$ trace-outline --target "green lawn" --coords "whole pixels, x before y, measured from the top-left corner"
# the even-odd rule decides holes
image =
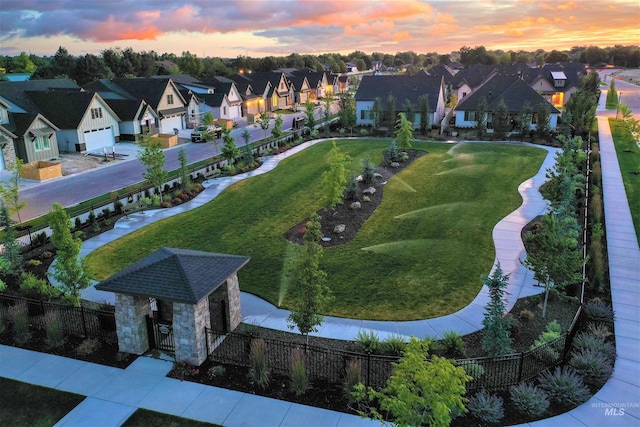
[[[523,202],[517,190],[519,184],[537,172],[547,152],[535,148],[485,143],[453,146],[439,143],[417,142],[414,147],[429,152],[390,180],[385,189],[383,203],[365,224],[352,244],[326,250],[324,260],[335,299],[326,315],[385,320],[404,320],[434,317],[454,312],[471,302],[481,287],[481,276],[489,272],[495,256],[491,232],[497,222]],[[177,247],[250,256],[252,261],[238,274],[241,288],[286,308],[287,300],[282,278],[283,263],[293,246],[282,237],[286,231],[320,208],[320,176],[326,168],[331,143],[320,143],[284,161],[274,171],[235,184],[206,206],[154,224],[91,253],[88,259],[99,281],[163,246]],[[368,154],[375,163],[382,161],[382,151],[388,148],[389,140],[339,140],[339,147],[354,159],[351,166],[359,172],[362,159]]]
[[[206,423],[157,412],[143,409],[137,409],[132,415],[123,425],[123,427],[194,427],[217,426],[217,424]]]
[[[640,150],[628,129],[619,122],[614,119],[609,119],[617,156],[620,167],[625,189],[631,212],[637,237],[640,243]]]
[[[83,400],[84,396],[20,382],[0,377],[0,426],[27,427],[49,427],[55,424]]]

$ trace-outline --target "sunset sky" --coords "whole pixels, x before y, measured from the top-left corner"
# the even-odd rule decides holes
[[[465,0],[384,0],[283,0],[191,0],[0,0],[0,54],[14,56],[23,51],[39,55],[53,55],[61,45],[73,55],[98,54],[108,48],[131,48],[136,51],[172,52],[179,55],[186,50],[200,57],[212,56],[232,58],[244,55],[256,57],[335,52],[348,53],[354,51],[393,53],[403,51],[450,53],[464,46],[507,50],[568,49],[574,46],[640,45],[640,0],[496,0],[471,1]]]

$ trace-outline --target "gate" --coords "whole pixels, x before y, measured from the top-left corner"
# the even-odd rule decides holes
[[[149,344],[151,348],[167,351],[175,352],[174,336],[171,322],[161,321],[153,318],[147,315],[147,326],[149,338]]]

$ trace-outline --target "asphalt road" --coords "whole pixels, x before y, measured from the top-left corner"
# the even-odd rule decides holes
[[[127,160],[116,161],[111,164],[80,173],[41,183],[30,182],[26,185],[21,185],[20,200],[26,202],[25,208],[19,212],[23,222],[50,213],[53,202],[58,202],[64,207],[71,207],[89,199],[121,189],[133,184],[143,181],[143,173],[145,169],[133,153]],[[179,167],[178,156],[180,148],[184,148],[190,164],[212,157],[223,147],[220,139],[216,147],[214,143],[185,143],[173,148],[165,150],[166,161],[165,170],[173,170]],[[246,128],[251,135],[250,142],[254,142],[263,138],[270,133],[275,121],[271,120],[270,127],[265,131],[257,125],[249,125],[244,128],[235,129],[231,132],[238,147],[244,146],[244,141],[241,135]],[[302,111],[297,113],[282,115],[284,130],[291,129],[294,117],[306,117]],[[323,106],[316,109],[316,118],[320,120],[323,115]],[[332,112],[336,112],[337,107],[334,103],[332,107]],[[6,180],[7,172],[3,172]],[[184,136],[189,134],[183,131]]]

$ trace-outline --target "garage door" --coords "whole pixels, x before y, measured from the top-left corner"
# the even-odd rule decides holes
[[[168,134],[172,134],[174,133],[173,129],[182,129],[182,115],[177,116],[169,117],[161,119],[161,133]]]
[[[112,130],[109,126],[109,128],[91,132],[87,132],[84,134],[86,147],[86,151],[92,152],[97,151],[102,152],[104,147],[112,147],[115,143],[115,141]]]

